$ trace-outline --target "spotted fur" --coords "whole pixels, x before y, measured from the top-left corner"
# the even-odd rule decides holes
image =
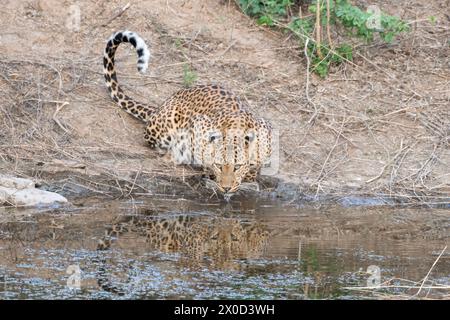
[[[183,262],[192,267],[208,267],[216,269],[232,269],[239,268],[239,264],[234,260],[239,259],[254,259],[260,257],[266,249],[269,237],[269,232],[265,226],[258,222],[243,221],[235,218],[211,217],[184,215],[165,217],[139,215],[141,216],[119,216],[109,229],[105,230],[105,234],[99,241],[97,247],[98,255],[93,261],[98,265],[97,282],[103,290],[122,295],[124,294],[124,290],[113,283],[110,278],[110,271],[107,267],[108,263],[100,252],[110,250],[114,243],[126,234],[132,234],[144,237],[150,249],[166,253],[181,253]]]
[[[141,73],[146,71],[150,55],[149,51],[143,39],[133,32],[127,31],[121,31],[112,35],[107,42],[104,54],[104,75],[107,87],[113,100],[124,110],[147,124],[144,136],[150,147],[156,149],[162,153],[170,152],[174,161],[179,164],[200,165],[213,179],[215,187],[222,192],[231,193],[237,191],[243,182],[254,182],[262,166],[269,161],[272,150],[272,127],[266,120],[256,117],[245,109],[240,99],[232,93],[216,85],[201,85],[181,90],[177,92],[168,99],[159,107],[137,102],[124,93],[118,83],[115,68],[114,59],[117,47],[123,42],[127,42],[134,46],[138,55],[138,69]]]

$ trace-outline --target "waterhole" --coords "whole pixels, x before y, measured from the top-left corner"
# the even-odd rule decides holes
[[[69,206],[37,209],[0,208],[0,299],[7,299],[200,299],[347,299],[388,298],[393,296],[410,297],[448,298],[450,281],[450,249],[444,250],[450,239],[450,211],[446,209],[406,208],[387,206],[344,206],[337,204],[311,204],[303,205],[273,200],[239,199],[227,203],[217,200],[203,200],[153,196],[128,200],[109,200],[94,198],[78,200]]]

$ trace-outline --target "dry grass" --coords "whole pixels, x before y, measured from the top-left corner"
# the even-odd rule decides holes
[[[59,114],[63,108],[70,108],[72,103],[82,101],[100,109],[104,103],[103,98],[96,91],[99,76],[97,72],[86,66],[92,65],[96,57],[76,61],[65,59],[22,60],[8,59],[0,60],[1,89],[5,94],[0,109],[0,139],[0,170],[18,176],[33,176],[42,184],[52,180],[52,174],[62,182],[105,196],[130,196],[133,192],[152,193],[147,186],[140,185],[137,181],[143,176],[147,179],[158,177],[188,177],[195,173],[168,165],[152,170],[136,169],[124,174],[110,166],[103,164],[97,160],[107,157],[126,161],[132,158],[144,158],[147,154],[131,151],[127,145],[118,146],[111,141],[111,145],[98,145],[95,136],[91,135],[94,145],[88,146],[77,143],[77,133],[68,122],[59,118]],[[120,140],[119,134],[110,140]]]

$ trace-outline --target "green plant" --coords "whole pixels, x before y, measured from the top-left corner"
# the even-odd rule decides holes
[[[273,26],[275,20],[287,15],[287,9],[294,4],[292,0],[239,0],[239,4],[245,14],[257,18],[258,24],[263,25]]]
[[[429,18],[428,18],[431,24],[434,25],[435,25],[437,20],[436,16],[429,16]]]
[[[354,47],[346,43],[332,44],[330,25],[337,27],[343,27],[351,37],[357,37],[368,43],[372,42],[377,33],[384,42],[391,42],[396,35],[409,30],[409,25],[401,19],[386,14],[374,9],[365,11],[345,0],[318,0],[308,1],[308,15],[300,17],[289,17],[298,4],[291,0],[239,0],[239,4],[245,13],[256,18],[258,24],[277,27],[297,35],[302,47],[306,45],[306,39],[309,39],[306,51],[311,63],[311,70],[323,77],[327,75],[331,66],[340,64],[345,61],[352,61]],[[326,40],[322,41],[322,34],[325,30],[327,35]]]
[[[183,82],[184,86],[189,87],[193,85],[197,79],[198,77],[196,73],[191,69],[190,65],[186,63],[186,64],[183,65]]]
[[[174,43],[177,49],[182,50],[183,44],[181,40],[182,39],[176,38],[174,39]]]
[[[191,64],[186,61],[185,61],[182,66],[183,72],[182,76],[183,78],[183,84],[185,87],[189,87],[193,85],[196,81],[198,77],[195,71],[192,69]],[[184,46],[183,40],[179,38],[174,38],[173,42],[175,46],[183,55],[187,60],[187,56],[184,51],[185,51]]]

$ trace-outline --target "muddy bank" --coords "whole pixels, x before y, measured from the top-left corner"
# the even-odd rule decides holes
[[[43,175],[42,183],[38,186],[44,190],[58,193],[66,197],[71,201],[76,201],[95,196],[106,199],[131,199],[135,197],[145,197],[149,200],[159,197],[167,196],[181,199],[188,198],[193,200],[197,199],[226,202],[223,195],[209,188],[202,177],[202,173],[185,171],[185,177],[175,177],[168,175],[153,175],[149,177],[143,174],[113,179],[109,176],[101,174],[95,176],[81,175],[80,173],[72,174],[66,172],[55,175]],[[431,196],[422,194],[401,196],[383,193],[376,193],[342,186],[338,192],[325,194],[316,192],[316,189],[300,184],[288,182],[276,177],[261,176],[258,180],[259,190],[241,190],[230,198],[237,201],[283,201],[298,205],[337,205],[345,207],[357,206],[366,207],[376,206],[399,207],[450,208],[450,196]]]

